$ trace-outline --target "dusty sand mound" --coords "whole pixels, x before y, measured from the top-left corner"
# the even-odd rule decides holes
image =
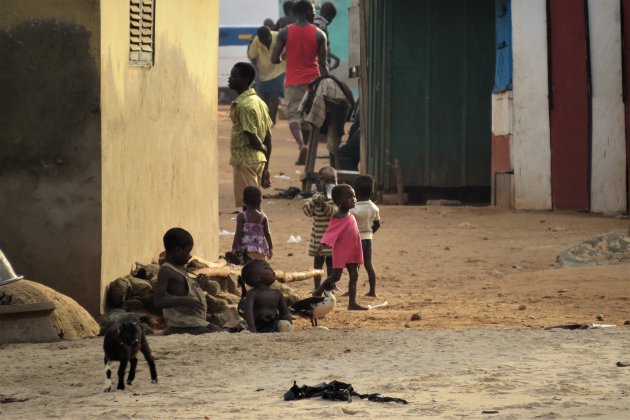
[[[10,300],[11,304],[16,304],[39,303],[48,301],[52,301],[55,305],[56,309],[51,313],[51,320],[53,327],[57,332],[60,338],[65,339],[76,339],[94,336],[98,334],[99,330],[99,326],[91,315],[73,299],[50,288],[35,282],[27,280],[21,280],[16,282],[3,286],[1,290],[5,297],[10,296]]]

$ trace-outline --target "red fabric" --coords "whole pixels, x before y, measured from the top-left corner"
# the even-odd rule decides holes
[[[351,214],[343,218],[331,218],[329,225],[320,242],[333,248],[333,268],[345,268],[348,263],[364,264],[364,262],[359,229],[355,217]]]
[[[286,63],[285,86],[291,86],[305,84],[309,83],[320,75],[317,56],[319,47],[316,34],[317,28],[313,23],[303,27],[292,24],[287,26],[288,30],[287,40],[285,45],[286,53]]]

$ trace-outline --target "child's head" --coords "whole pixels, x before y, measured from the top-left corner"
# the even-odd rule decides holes
[[[353,186],[359,201],[365,201],[370,199],[374,191],[374,180],[371,176],[367,175],[361,175],[356,178]]]
[[[163,242],[167,257],[170,257],[177,265],[184,265],[189,261],[191,257],[190,253],[193,247],[194,243],[192,235],[187,231],[181,228],[176,228],[168,229],[163,238]]]
[[[244,265],[241,271],[242,280],[251,287],[266,286],[271,286],[275,281],[275,274],[272,268],[265,260],[253,259]]]
[[[265,45],[269,46],[271,44],[272,38],[271,31],[269,27],[267,26],[262,26],[257,30],[257,34],[259,41]]]
[[[240,92],[247,90],[253,82],[256,76],[256,71],[254,67],[251,63],[243,62],[237,62],[233,67],[230,73],[228,80],[228,84],[229,88],[234,90]]]
[[[255,209],[259,209],[262,199],[262,193],[260,189],[254,186],[247,186],[243,191],[243,201],[244,205],[248,208]]]
[[[323,186],[330,184],[337,184],[337,173],[335,169],[329,166],[321,168],[318,172],[318,179]]]
[[[333,188],[331,193],[332,199],[339,209],[343,211],[347,211],[352,208],[354,208],[356,203],[356,199],[355,194],[353,189],[350,185],[344,184],[338,184]]]

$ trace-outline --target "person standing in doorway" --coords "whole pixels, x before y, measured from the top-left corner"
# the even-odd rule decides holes
[[[289,25],[279,32],[278,39],[271,57],[272,62],[278,64],[282,61],[281,52],[286,49],[285,97],[287,108],[287,115],[291,132],[300,150],[299,156],[296,164],[304,165],[307,149],[304,139],[307,138],[308,132],[302,125],[302,119],[298,111],[299,105],[311,81],[322,75],[329,75],[326,67],[327,53],[327,45],[326,34],[313,24],[315,16],[315,9],[309,1],[300,0],[293,6],[293,12],[297,19],[296,23]]]

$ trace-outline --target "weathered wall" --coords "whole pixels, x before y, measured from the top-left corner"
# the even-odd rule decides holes
[[[545,0],[512,0],[513,73],[513,131],[512,150],[514,170],[515,207],[519,209],[545,210],[551,208],[551,183],[549,110],[548,99],[547,37],[546,4]]]
[[[216,130],[217,98],[218,0],[162,0],[155,3],[155,64],[148,69],[133,67],[128,64],[129,34],[128,0],[108,0],[101,3],[102,137],[103,210],[102,286],[129,270],[134,261],[151,261],[162,249],[162,236],[169,227],[179,226],[189,230],[195,239],[195,253],[211,260],[218,255],[218,186]]]
[[[623,93],[622,82],[620,1],[598,1],[588,0],[589,32],[591,60],[592,116],[591,197],[591,210],[596,212],[613,213],[626,211],[626,154]]]
[[[100,202],[101,180],[100,156],[99,61],[100,37],[98,0],[1,0],[0,5],[0,201],[0,245],[18,273],[73,297],[93,313],[99,306],[98,288],[100,272]]]

